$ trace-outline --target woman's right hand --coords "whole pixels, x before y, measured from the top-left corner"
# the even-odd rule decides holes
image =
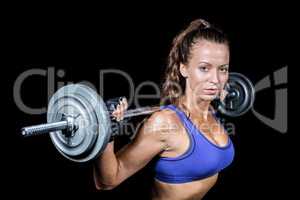
[[[112,113],[112,115],[116,121],[120,121],[123,120],[124,116],[124,112],[126,111],[128,107],[128,103],[126,98],[124,96],[123,98],[119,100],[119,104],[117,105],[115,110]]]

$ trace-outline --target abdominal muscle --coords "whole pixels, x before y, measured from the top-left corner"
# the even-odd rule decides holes
[[[210,190],[216,182],[218,177],[218,174],[213,175],[213,176],[203,179],[186,183],[178,184],[171,184],[159,181],[160,180],[155,179],[153,191],[152,189],[152,200],[198,200],[202,199],[205,194]]]

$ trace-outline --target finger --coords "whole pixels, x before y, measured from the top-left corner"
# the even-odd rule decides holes
[[[123,120],[125,110],[125,106],[123,102],[121,102],[120,107],[119,120]]]
[[[123,120],[124,116],[125,108],[125,106],[123,102],[120,102],[118,115],[118,119],[116,120],[120,121]]]
[[[117,107],[116,112],[117,110],[117,115],[119,115],[121,111],[122,107],[121,109],[121,104],[118,104]]]
[[[126,98],[123,98],[123,100],[125,107],[125,111],[128,107],[128,103]]]
[[[120,111],[120,105],[117,105],[116,109],[114,110],[113,115],[117,121],[117,118],[118,120],[120,113],[119,115]]]
[[[120,103],[121,107],[121,110],[124,111],[128,108],[126,108],[127,106],[127,102],[126,98],[122,98],[124,99],[121,99]]]
[[[125,106],[124,98],[121,102],[121,109],[122,115],[124,113],[126,109],[126,104]]]
[[[124,116],[124,113],[128,106],[126,98],[120,98],[119,103],[116,108],[114,112],[113,113],[116,118],[117,121],[119,121],[123,120]]]
[[[110,114],[112,115],[112,119],[115,120],[116,120],[117,116],[117,110],[115,110]]]

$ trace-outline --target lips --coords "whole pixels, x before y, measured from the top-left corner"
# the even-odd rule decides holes
[[[204,89],[204,92],[207,94],[215,94],[219,91],[218,90],[217,88],[207,88],[209,89]]]

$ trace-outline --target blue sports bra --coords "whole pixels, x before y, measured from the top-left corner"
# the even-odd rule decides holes
[[[226,146],[222,147],[218,146],[207,139],[188,118],[185,113],[178,108],[174,105],[168,105],[164,106],[161,106],[161,109],[170,109],[176,112],[176,113],[184,125],[186,129],[190,139],[190,144],[188,150],[183,154],[179,156],[175,157],[161,157],[156,161],[154,169],[155,171],[155,178],[163,182],[172,183],[182,183],[189,182],[206,178],[215,174],[230,165],[233,160],[234,156],[234,147],[230,138],[228,136],[228,141]]]

